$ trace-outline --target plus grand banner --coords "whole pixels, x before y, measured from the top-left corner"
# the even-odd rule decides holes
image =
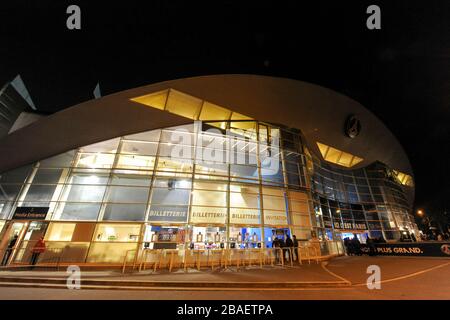
[[[396,243],[376,244],[376,254],[379,255],[407,256],[422,256],[441,257],[445,257],[450,258],[450,242],[416,242],[414,243]],[[364,253],[369,254],[369,249],[366,245],[362,244],[361,249]]]

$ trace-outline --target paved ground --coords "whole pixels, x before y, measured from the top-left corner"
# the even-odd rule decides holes
[[[450,260],[441,259],[384,257],[343,257],[332,260],[326,268],[337,276],[342,277],[352,282],[352,286],[344,288],[326,288],[285,290],[281,288],[274,290],[253,290],[211,291],[191,290],[187,291],[171,290],[138,291],[108,290],[77,290],[55,289],[19,288],[0,288],[0,299],[45,299],[175,299],[188,300],[211,299],[239,300],[244,299],[268,300],[281,299],[445,299],[450,300]],[[274,281],[281,279],[292,279],[295,275],[302,279],[306,279],[305,274],[322,279],[333,279],[332,275],[316,264],[299,269],[253,270],[238,273],[193,273],[187,276],[200,279],[210,279],[214,277],[221,280],[231,278],[249,281],[249,277],[256,281],[262,277]],[[370,290],[365,286],[367,265],[380,265],[381,271],[381,290]],[[181,274],[132,276],[137,279],[165,277],[167,279],[186,278]],[[102,275],[97,276],[113,278],[118,274]]]
[[[233,267],[229,269],[212,271],[205,269],[198,271],[195,269],[189,269],[187,273],[182,270],[171,272],[155,272],[148,270],[138,273],[127,273],[124,275],[118,271],[82,271],[82,278],[87,279],[116,280],[169,281],[182,281],[221,282],[225,281],[230,282],[239,282],[243,281],[247,282],[298,281],[335,281],[340,280],[327,272],[322,268],[321,264],[312,263],[294,267],[265,267],[261,269],[258,267],[249,267],[237,270]],[[38,277],[61,278],[67,278],[67,273],[64,271],[57,272],[45,271],[38,271],[34,272],[26,271],[1,271],[0,277]]]

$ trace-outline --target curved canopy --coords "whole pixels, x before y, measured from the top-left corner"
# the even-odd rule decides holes
[[[135,99],[159,91],[172,89],[215,105],[258,120],[300,129],[304,135],[309,149],[317,155],[322,157],[317,142],[324,144],[362,159],[352,168],[363,167],[378,160],[401,172],[412,175],[412,171],[408,158],[397,140],[378,118],[356,101],[333,91],[319,86],[290,79],[251,75],[212,75],[167,81],[120,92],[79,104],[56,113],[14,132],[0,140],[0,173],[81,146],[128,134],[154,129],[192,123],[191,119],[156,108],[150,108]],[[356,137],[350,138],[344,131],[346,121],[352,114],[358,119],[360,132]]]

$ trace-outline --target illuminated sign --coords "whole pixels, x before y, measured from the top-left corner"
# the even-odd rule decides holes
[[[275,226],[280,225],[288,225],[286,213],[285,212],[281,212],[264,210],[264,224],[267,225],[271,225]]]
[[[248,224],[260,224],[260,214],[258,209],[248,209],[234,208],[230,208],[230,223],[235,224],[247,225]]]
[[[148,221],[153,222],[186,222],[188,213],[188,206],[168,206],[152,205],[149,212]]]
[[[41,220],[45,219],[47,214],[49,210],[49,207],[17,207],[13,216],[12,219],[19,220],[23,219],[28,220]]]
[[[227,208],[201,207],[192,207],[191,218],[191,223],[213,223],[222,224],[226,223],[227,213]]]
[[[361,223],[345,222],[346,223],[340,222],[334,222],[334,227],[335,229],[352,230],[367,230],[367,227],[365,223]]]

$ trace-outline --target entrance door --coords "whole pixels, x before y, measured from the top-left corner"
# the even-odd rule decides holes
[[[7,265],[13,260],[16,253],[24,236],[24,234],[28,224],[27,222],[9,222],[7,226],[5,226],[5,230],[2,237],[0,244],[1,264],[3,265]]]
[[[26,229],[24,228],[26,231],[21,239],[20,244],[16,245],[17,249],[15,255],[11,261],[15,263],[28,264],[31,260],[32,252],[31,252],[36,243],[40,238],[44,236],[48,226],[48,222],[42,221],[32,221],[25,223],[28,225]],[[45,253],[39,256],[39,260],[37,262],[45,260]]]

